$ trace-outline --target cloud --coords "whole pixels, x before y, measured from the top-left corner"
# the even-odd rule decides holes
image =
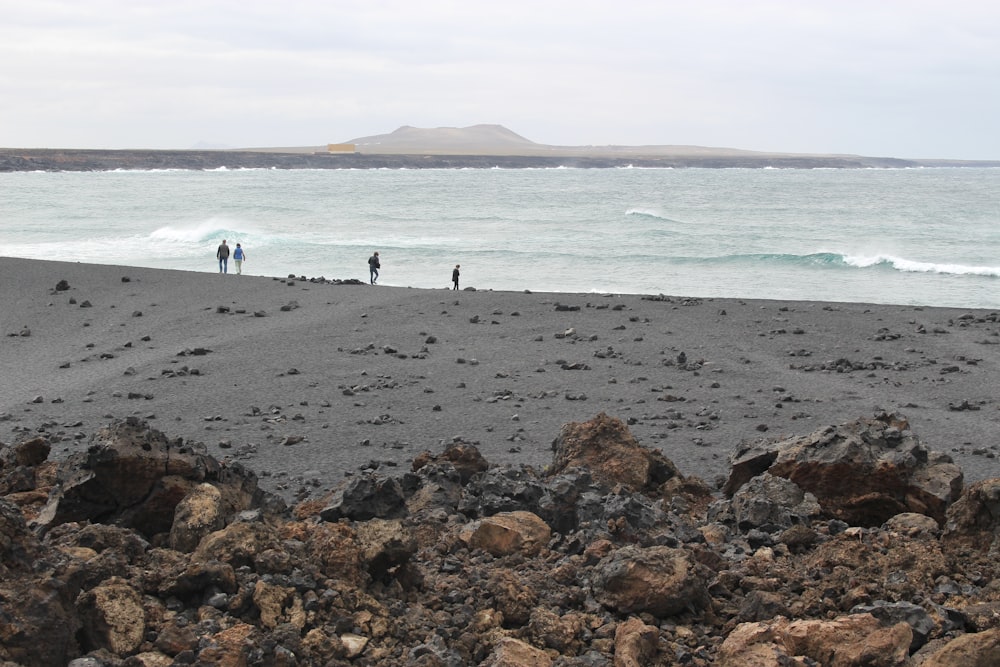
[[[505,3],[381,0],[327,2],[91,0],[86,3],[45,0],[29,3],[0,0],[0,60],[18,65],[0,70],[0,145],[183,148],[201,141],[239,146],[315,145],[390,131],[401,125],[442,126],[498,123],[538,142],[560,144],[695,144],[803,152],[837,152],[918,157],[1000,158],[1000,141],[992,127],[1000,108],[1000,45],[996,40],[1000,11],[985,3],[815,1],[586,2],[509,0]]]

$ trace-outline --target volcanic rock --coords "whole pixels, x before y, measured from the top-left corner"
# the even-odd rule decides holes
[[[489,465],[477,448],[472,445],[459,441],[454,441],[448,445],[442,453],[436,456],[430,452],[424,451],[413,460],[412,469],[417,471],[424,466],[431,463],[450,462],[459,473],[463,485],[468,483],[473,476],[487,470]]]
[[[28,528],[26,520],[17,506],[4,499],[0,498],[0,573],[16,572],[22,570],[28,570],[40,545],[35,536]]]
[[[565,424],[552,445],[554,453],[549,475],[556,475],[570,468],[579,467],[588,469],[594,480],[610,488],[619,483],[629,491],[643,493],[655,493],[663,483],[681,475],[676,466],[659,451],[639,446],[622,421],[601,413],[588,422]]]
[[[737,627],[720,646],[717,666],[722,667],[745,667],[749,665],[761,665],[808,664],[800,661],[803,657],[822,665],[869,665],[873,667],[896,667],[904,664],[911,639],[910,627],[903,622],[886,628],[877,618],[867,614],[857,614],[829,620],[807,620],[797,621],[781,618],[769,622],[744,624]]]
[[[535,514],[525,511],[517,511],[506,513],[499,513],[472,523],[459,535],[471,548],[484,550],[495,556],[501,556],[519,553],[529,556],[536,556],[548,542],[551,536],[551,531],[548,525]]]
[[[81,594],[76,603],[82,623],[82,649],[89,650],[105,649],[116,655],[129,655],[139,648],[145,632],[145,616],[141,594],[124,580],[118,577],[112,577],[108,581]]]
[[[482,663],[479,667],[550,667],[552,660],[544,651],[514,638],[506,637],[500,640],[494,652]]]
[[[615,651],[616,665],[623,667],[641,667],[650,663],[656,657],[658,638],[658,628],[642,622],[639,618],[632,617],[618,626],[615,633]]]
[[[417,551],[417,544],[409,529],[398,520],[372,519],[357,526],[356,533],[361,559],[372,579],[376,581],[380,580],[392,569],[406,564]]]
[[[225,517],[221,501],[222,496],[217,487],[204,482],[195,487],[177,504],[169,536],[169,544],[172,549],[184,552],[191,552],[196,548],[201,539],[208,534],[224,527]]]
[[[995,628],[983,632],[962,635],[954,639],[932,655],[920,667],[992,667],[1000,663],[1000,629]]]
[[[0,448],[0,488],[32,487],[0,497],[0,664],[4,667],[121,667],[182,665],[328,665],[332,667],[500,665],[597,666],[821,665],[918,667],[996,664],[1000,619],[1000,565],[995,557],[1000,480],[972,484],[947,510],[944,529],[930,515],[897,511],[907,498],[887,497],[866,516],[888,515],[882,525],[852,526],[823,509],[821,498],[792,479],[764,469],[709,507],[705,489],[688,478],[654,471],[677,470],[661,455],[651,455],[608,416],[598,418],[563,430],[597,437],[565,440],[552,457],[575,462],[555,472],[486,465],[473,445],[462,444],[439,454],[424,453],[399,479],[371,469],[288,511],[261,493],[239,464],[210,459],[198,443],[179,443],[139,422],[115,422],[95,436],[89,449],[60,462],[60,480],[84,480],[71,494],[51,485],[53,461],[41,460],[45,442],[22,448],[35,453],[18,461],[13,448]],[[32,523],[30,505],[9,502],[28,494],[50,494],[49,508],[73,497],[59,521]],[[827,465],[846,471],[857,464],[856,447],[826,449]],[[608,465],[591,446],[599,442],[646,471]],[[143,508],[140,488],[159,498],[176,497],[162,512]],[[93,497],[108,511],[83,513]],[[581,456],[560,458],[573,442]],[[856,433],[860,421],[833,428]],[[153,529],[136,518],[156,517]],[[602,474],[585,467],[589,455]],[[119,480],[133,473],[145,480]]]
[[[171,531],[176,506],[197,485],[206,482],[215,483],[235,510],[248,508],[254,502],[280,507],[280,502],[256,488],[256,477],[243,468],[230,468],[224,474],[221,464],[206,453],[204,445],[172,440],[136,418],[117,421],[95,434],[87,451],[70,457],[59,465],[58,486],[36,522],[46,528],[72,521],[92,521],[115,524],[140,530],[147,538]]]
[[[325,521],[335,521],[341,518],[348,518],[362,521],[374,518],[398,518],[406,514],[405,499],[402,488],[398,479],[384,476],[367,470],[365,473],[348,481],[345,485],[336,491],[326,508],[319,514]]]
[[[624,546],[605,557],[596,566],[593,586],[595,598],[610,608],[625,614],[645,612],[658,616],[672,616],[689,609],[693,611],[706,605],[708,601],[705,583],[687,552],[667,547],[646,547]]]
[[[771,533],[787,529],[795,525],[806,525],[820,514],[820,506],[813,495],[804,491],[795,483],[787,479],[766,472],[750,480],[736,491],[731,500],[717,502],[710,507],[709,518],[718,521],[733,523],[743,532],[757,527]]]
[[[743,446],[732,454],[732,470],[724,488],[726,494],[731,495],[753,477],[764,472],[788,479],[816,497],[825,515],[859,526],[878,526],[895,514],[909,511],[928,515],[943,525],[947,508],[962,492],[963,474],[947,455],[929,450],[911,433],[906,419],[894,414],[880,413],[876,417],[824,428],[809,435],[772,443]]]
[[[980,481],[970,486],[955,503],[948,507],[945,539],[949,542],[956,542],[972,548],[992,551],[1000,534],[1000,479]]]

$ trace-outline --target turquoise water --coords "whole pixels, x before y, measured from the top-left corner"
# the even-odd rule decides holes
[[[1000,308],[1000,169],[887,170],[665,169],[262,170],[0,173],[0,255],[216,272],[215,249],[223,237],[247,249],[246,274],[367,279],[367,256],[380,251],[383,284],[431,288],[449,287],[452,266],[462,264],[462,285],[482,289],[569,292],[608,292],[865,302]]]

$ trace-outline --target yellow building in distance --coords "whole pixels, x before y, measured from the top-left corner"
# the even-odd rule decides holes
[[[328,153],[335,154],[352,153],[356,152],[356,144],[328,144]]]

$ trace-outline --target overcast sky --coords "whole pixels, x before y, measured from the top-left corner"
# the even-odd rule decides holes
[[[768,151],[838,153],[917,158],[1000,159],[1000,4],[981,0],[773,0],[151,0],[0,0],[0,147],[153,148],[311,146],[389,132],[400,126],[461,127],[482,123],[499,124],[538,143],[565,145],[691,144]]]

